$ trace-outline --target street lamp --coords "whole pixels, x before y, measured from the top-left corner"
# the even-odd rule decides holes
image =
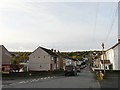
[[[102,46],[103,50],[102,48],[103,59],[104,71],[104,75],[105,73],[105,63],[104,52],[104,43],[102,43]]]

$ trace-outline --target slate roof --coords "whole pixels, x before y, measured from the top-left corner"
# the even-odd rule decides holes
[[[41,47],[38,47],[42,49],[49,54],[55,56],[59,56],[57,54],[52,51],[52,50]]]
[[[120,44],[120,42],[119,42],[107,50],[105,51],[107,51],[114,48]]]

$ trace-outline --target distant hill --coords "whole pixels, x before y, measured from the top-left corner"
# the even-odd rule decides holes
[[[62,52],[62,54],[67,56],[73,58],[77,59],[82,60],[85,58],[91,59],[93,54],[95,53],[100,54],[101,54],[101,51],[78,51],[74,52]]]

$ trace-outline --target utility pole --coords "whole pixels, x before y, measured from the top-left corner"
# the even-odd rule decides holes
[[[104,51],[104,43],[102,43],[102,49],[103,59],[104,71],[104,75],[105,73],[105,59],[104,54],[105,56]]]

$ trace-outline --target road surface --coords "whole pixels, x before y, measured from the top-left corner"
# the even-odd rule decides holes
[[[3,89],[6,88],[100,88],[100,84],[99,83],[95,78],[94,74],[90,72],[89,67],[87,67],[84,69],[79,73],[78,74],[77,76],[56,76],[48,77],[50,76],[42,78],[28,79],[18,80],[17,82],[17,80],[13,82],[10,84],[5,84],[5,83],[4,81]]]

